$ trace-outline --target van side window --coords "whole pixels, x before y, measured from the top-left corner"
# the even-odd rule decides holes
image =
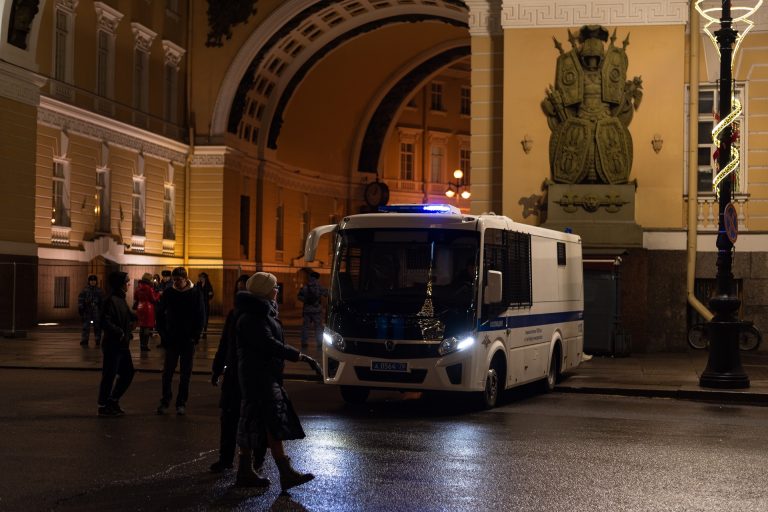
[[[532,302],[531,255],[531,236],[527,234],[489,228],[485,231],[484,248],[484,271],[495,270],[503,272],[502,303],[484,306],[482,318],[487,320],[497,316],[509,307],[517,308],[530,306]]]

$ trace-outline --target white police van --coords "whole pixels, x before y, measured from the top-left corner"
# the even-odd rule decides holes
[[[334,254],[323,348],[323,366],[326,384],[339,385],[344,400],[355,403],[365,401],[371,389],[474,391],[482,406],[494,407],[501,390],[539,380],[550,391],[563,371],[576,367],[581,362],[583,345],[583,283],[581,238],[575,235],[517,223],[506,217],[493,214],[467,215],[448,205],[390,205],[378,213],[350,215],[337,224],[314,228],[306,240],[305,259],[312,262],[321,236],[332,233]]]

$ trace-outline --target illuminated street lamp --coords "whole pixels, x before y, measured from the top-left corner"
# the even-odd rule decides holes
[[[464,173],[460,168],[453,171],[453,177],[455,178],[455,182],[451,181],[448,184],[448,188],[445,192],[445,195],[449,198],[454,198],[457,194],[464,199],[468,199],[472,196],[464,179]]]
[[[708,363],[699,380],[699,386],[717,388],[747,388],[751,384],[741,364],[738,340],[742,324],[735,315],[741,303],[736,295],[732,266],[734,246],[738,233],[738,222],[734,207],[731,203],[732,193],[739,167],[739,154],[734,145],[735,137],[734,123],[741,111],[741,105],[733,93],[733,58],[744,37],[754,24],[749,18],[762,5],[762,0],[745,1],[736,6],[732,6],[732,0],[722,0],[719,6],[710,7],[714,2],[696,0],[695,8],[707,22],[703,30],[711,39],[720,56],[719,104],[718,109],[719,120],[712,133],[718,154],[713,185],[719,204],[717,247],[718,251],[716,283],[716,294],[710,300],[709,305],[715,315],[708,325],[710,341]],[[709,30],[710,26],[719,22],[720,29],[713,33]],[[733,26],[738,24],[742,25],[742,35]]]

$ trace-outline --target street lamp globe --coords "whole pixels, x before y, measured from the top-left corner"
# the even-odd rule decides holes
[[[464,199],[468,199],[471,197],[471,193],[467,190],[463,190],[460,195]]]
[[[458,180],[462,179],[464,174],[463,175],[463,171],[460,169],[456,169],[453,173],[453,177]]]
[[[445,195],[449,198],[453,198],[455,196],[456,192],[451,188],[449,188],[449,189],[445,191]]]

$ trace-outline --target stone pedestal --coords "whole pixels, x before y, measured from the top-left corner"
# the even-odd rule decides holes
[[[636,183],[619,185],[595,184],[549,184],[547,195],[547,217],[543,227],[560,231],[570,228],[573,233],[581,236],[584,249],[592,252],[620,250],[642,247],[642,228],[635,221],[635,197]]]

